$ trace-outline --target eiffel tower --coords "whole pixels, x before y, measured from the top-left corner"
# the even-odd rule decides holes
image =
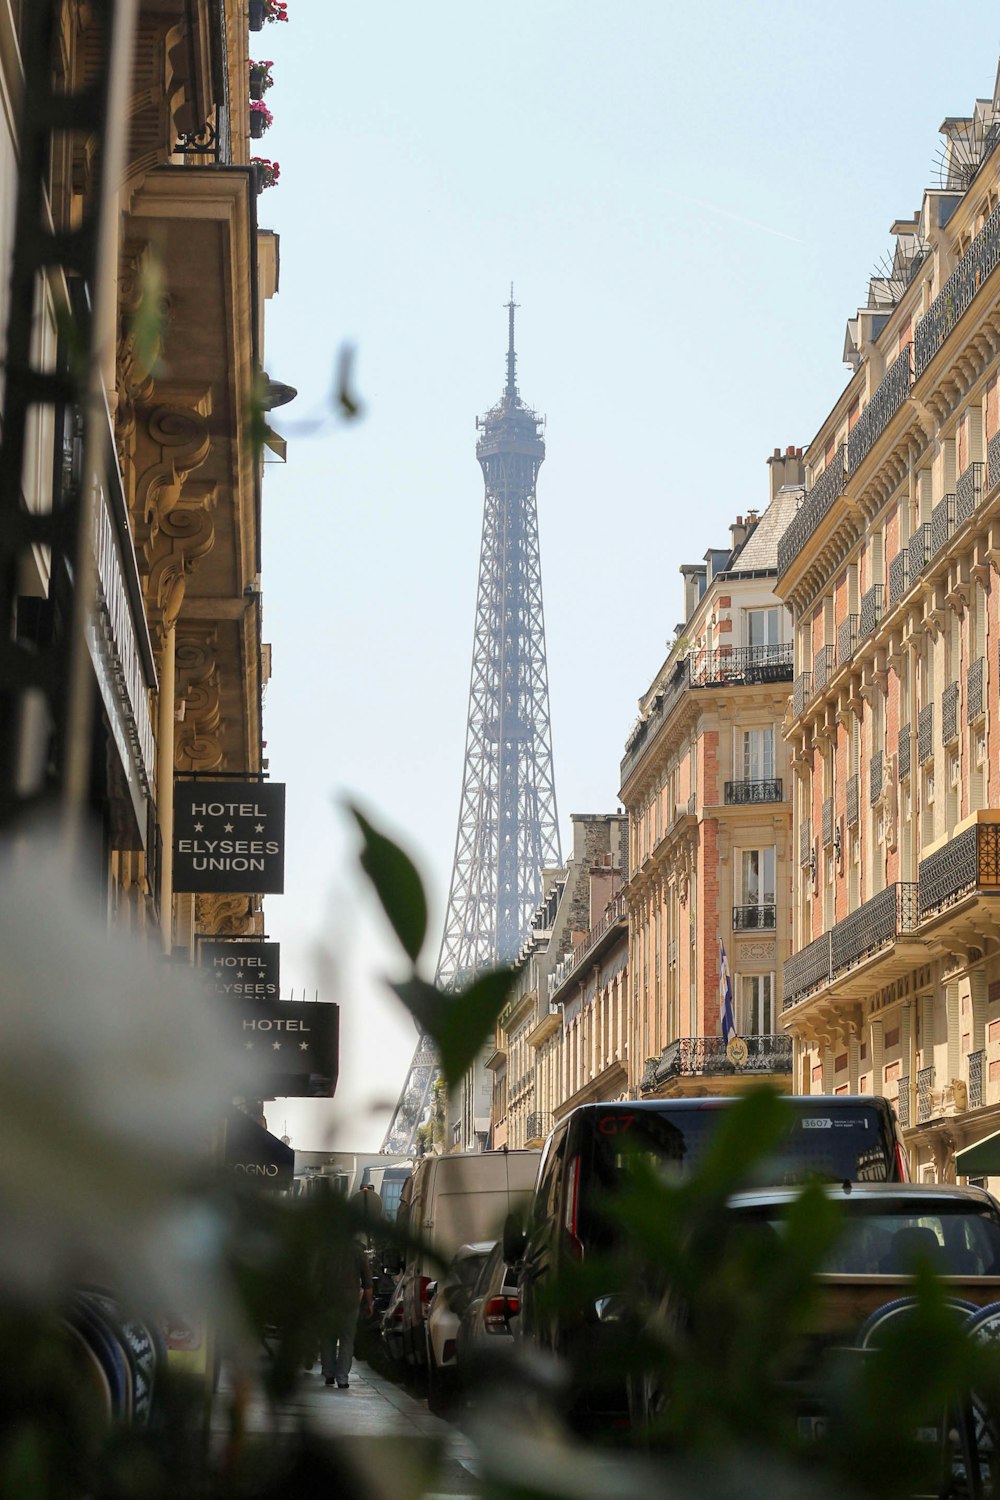
[[[468,984],[479,972],[515,958],[542,897],[542,869],[562,864],[553,773],[536,500],[537,475],[545,454],[541,418],[521,400],[516,384],[515,305],[511,288],[505,389],[501,398],[478,422],[477,456],[486,483],[463,782],[449,900],[436,974],[437,985],[450,990]],[[411,1153],[417,1128],[426,1115],[438,1066],[432,1042],[422,1035],[383,1144],[383,1151]]]

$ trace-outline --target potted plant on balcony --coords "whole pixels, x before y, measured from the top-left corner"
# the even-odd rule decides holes
[[[251,162],[256,190],[258,195],[266,188],[277,184],[280,174],[279,162],[264,158],[252,157]]]
[[[265,22],[288,21],[287,0],[249,0],[249,28],[252,32],[261,30]]]
[[[273,122],[273,116],[262,100],[250,100],[250,134],[252,139],[260,139]]]
[[[251,60],[249,64],[249,94],[251,100],[258,101],[262,99],[265,92],[273,86],[273,79],[270,70],[274,63],[270,60],[260,61]]]

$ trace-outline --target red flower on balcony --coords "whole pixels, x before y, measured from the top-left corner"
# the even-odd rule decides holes
[[[250,100],[250,134],[253,139],[259,139],[273,122],[273,115],[262,100]]]
[[[266,21],[273,22],[279,21],[288,22],[287,5],[287,0],[264,0],[264,17]]]
[[[254,173],[258,193],[269,187],[276,185],[280,176],[280,167],[278,162],[269,159],[253,157],[251,163]]]

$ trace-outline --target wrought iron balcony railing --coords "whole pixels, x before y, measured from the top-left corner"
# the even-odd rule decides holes
[[[991,489],[1000,484],[1000,430],[989,439],[987,447],[988,473],[988,484]]]
[[[837,651],[837,662],[838,666],[843,664],[853,656],[857,646],[859,629],[859,614],[849,614],[838,628]]]
[[[846,821],[849,828],[857,826],[859,822],[859,807],[860,799],[859,790],[860,780],[859,775],[855,774],[848,779],[846,786]]]
[[[799,834],[799,862],[801,866],[808,865],[811,855],[811,827],[809,819],[805,819],[800,823]]]
[[[792,1065],[792,1038],[785,1034],[775,1035],[748,1035],[744,1037],[748,1053],[746,1061],[737,1067],[728,1057],[726,1043],[721,1036],[679,1038],[668,1044],[659,1057],[648,1060],[642,1076],[641,1091],[648,1092],[674,1078],[697,1076],[720,1076],[738,1074],[790,1074]]]
[[[942,691],[942,744],[947,745],[953,742],[958,737],[959,701],[959,685],[956,681],[948,684]]]
[[[830,847],[834,840],[834,802],[833,797],[825,798],[822,804],[822,841],[824,848]]]
[[[896,1107],[897,1117],[901,1128],[908,1128],[910,1124],[910,1075],[903,1075],[898,1078]]]
[[[756,905],[737,906],[732,909],[732,925],[734,931],[772,929],[776,928],[776,905]]]
[[[826,932],[790,956],[783,965],[783,1010],[788,1008],[807,996],[820,986],[829,983],[831,976],[831,954],[830,933]]]
[[[812,695],[812,674],[809,670],[798,674],[794,681],[792,696],[793,715],[796,719],[803,714],[806,706]]]
[[[917,1125],[924,1123],[932,1117],[932,1095],[935,1078],[935,1070],[933,1066],[928,1066],[917,1071]]]
[[[974,462],[967,467],[956,483],[956,503],[955,526],[961,525],[975,510],[981,504],[983,496],[984,466],[983,462]]]
[[[882,616],[884,607],[884,584],[878,583],[868,589],[861,600],[859,625],[859,633],[862,638],[871,633],[875,628]]]
[[[779,577],[785,573],[842,491],[845,475],[845,448],[842,444],[806,495],[778,543],[777,556],[777,569]]]
[[[946,545],[956,526],[956,494],[948,494],[932,509],[930,525],[931,529],[931,556],[935,555]]]
[[[968,1103],[970,1109],[977,1109],[982,1107],[984,1101],[983,1088],[983,1072],[985,1053],[984,1049],[968,1053]]]
[[[813,669],[813,680],[814,690],[817,694],[826,686],[827,682],[835,667],[834,654],[834,647],[830,645],[823,645],[815,655]]]
[[[928,704],[919,712],[917,729],[918,757],[919,763],[923,765],[934,757],[934,704]]]
[[[911,764],[911,726],[909,722],[899,729],[897,745],[898,778],[902,779],[910,774]]]
[[[908,577],[910,582],[914,582],[933,556],[932,526],[931,522],[926,522],[916,528],[911,538],[907,549],[909,562]]]
[[[859,907],[831,929],[831,976],[837,977],[893,943],[900,934],[915,931],[918,920],[918,888],[916,883],[897,883],[889,886]]]
[[[546,1139],[552,1128],[552,1115],[548,1112],[533,1112],[527,1116],[525,1128],[527,1140]]]
[[[921,921],[937,914],[977,891],[995,892],[1000,890],[1000,824],[980,824],[970,826],[919,864],[919,905]]]
[[[983,713],[985,709],[984,683],[985,679],[985,660],[981,656],[969,666],[967,674],[966,691],[967,713],[967,722],[972,725]]]
[[[726,781],[724,789],[724,801],[726,805],[739,805],[782,802],[783,798],[783,783],[781,777],[762,780],[742,780]]]
[[[889,568],[889,599],[890,605],[895,604],[905,593],[909,585],[909,555],[908,548],[903,548],[891,562]]]
[[[924,316],[916,324],[914,338],[915,369],[917,375],[922,373],[969,306],[978,291],[1000,260],[1000,206],[991,213]]]
[[[908,395],[912,382],[912,345],[908,344],[902,349],[873,394],[848,437],[848,474],[854,473]]]
[[[869,763],[869,796],[870,804],[874,805],[881,795],[883,783],[883,751],[877,751],[871,757]]]

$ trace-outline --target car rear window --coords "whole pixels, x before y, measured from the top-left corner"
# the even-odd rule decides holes
[[[918,1261],[927,1262],[938,1274],[960,1276],[1000,1275],[1000,1221],[991,1211],[955,1203],[919,1204],[909,1200],[869,1202],[859,1197],[843,1200],[844,1228],[833,1254],[823,1268],[826,1273],[854,1275],[912,1275]],[[787,1204],[758,1206],[739,1210],[736,1217],[747,1227],[753,1225],[780,1233]]]

